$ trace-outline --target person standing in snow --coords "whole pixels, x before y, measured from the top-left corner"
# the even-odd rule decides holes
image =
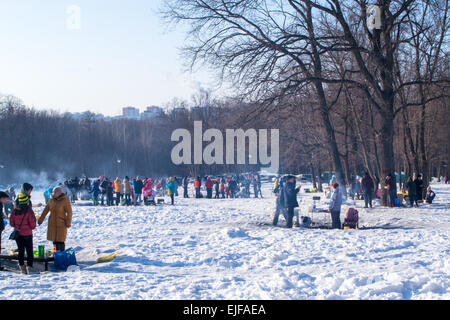
[[[388,191],[389,207],[395,207],[396,191],[396,180],[392,173],[389,173],[385,179],[385,184],[387,188]]]
[[[50,211],[47,234],[47,240],[52,242],[56,250],[60,252],[65,250],[65,243],[67,234],[67,230],[71,227],[72,219],[72,211],[71,202],[68,200],[60,187],[56,187],[53,191],[52,197],[42,213],[38,220],[38,224],[41,226]]]
[[[170,177],[169,180],[169,182],[167,186],[168,188],[168,193],[171,199],[171,204],[174,205],[174,198],[176,191],[176,183],[174,178],[172,177]]]
[[[340,229],[341,227],[340,213],[341,209],[342,201],[342,193],[337,182],[332,185],[333,191],[329,207],[330,214],[331,212],[332,224],[332,228],[335,229]]]
[[[360,184],[365,202],[365,207],[363,208],[368,208],[369,204],[371,209],[372,207],[372,197],[373,189],[374,185],[373,180],[370,176],[368,172],[365,172]]]
[[[416,185],[411,177],[410,177],[406,186],[407,186],[408,191],[408,195],[410,203],[410,205],[412,208],[415,202],[416,207],[418,207],[417,196],[417,190]]]
[[[106,192],[107,202],[107,206],[113,206],[114,204],[114,199],[113,195],[114,191],[114,186],[113,182],[106,178],[107,183]]]
[[[127,175],[123,181],[123,192],[125,201],[125,205],[128,206],[131,204],[131,186],[128,175]]]
[[[427,189],[427,193],[425,199],[427,203],[432,204],[433,201],[436,195],[434,191],[433,192],[430,186]]]
[[[100,182],[97,180],[93,182],[91,190],[90,189],[89,193],[92,194],[92,198],[94,206],[96,206],[99,204],[98,201],[98,197],[100,193],[100,186],[99,188]]]
[[[216,179],[214,183],[215,193],[215,197],[213,198],[218,199],[219,199],[220,195],[220,190],[219,192],[220,186],[220,180],[218,179]]]
[[[34,256],[33,251],[33,235],[32,230],[36,229],[36,218],[31,205],[30,197],[25,193],[20,193],[17,199],[17,205],[10,217],[10,225],[20,234],[16,240],[18,248],[18,252],[19,266],[22,273],[28,273],[33,267]],[[27,254],[27,266],[25,266],[24,259],[25,250]]]
[[[134,206],[135,206],[142,201],[142,195],[143,183],[142,181],[138,176],[134,182],[133,187],[135,196],[134,197]]]
[[[199,179],[201,178],[197,177],[198,178],[194,180],[195,196],[197,198],[201,198],[200,189],[200,183]]]
[[[293,228],[294,209],[299,206],[297,199],[297,194],[299,193],[301,186],[296,187],[296,176],[288,175],[285,180],[286,180],[281,191],[281,196],[280,200],[281,208],[278,209],[284,208],[287,209],[287,228]],[[278,220],[279,210],[276,214],[276,220],[274,217],[274,225],[276,225]]]
[[[44,195],[45,203],[46,204],[47,204],[51,197],[53,189],[53,187],[50,187],[46,189],[43,194]]]
[[[182,182],[183,184],[183,197],[185,198],[189,198],[188,192],[189,178],[186,176],[185,176]]]
[[[167,183],[166,178],[162,177],[164,178],[161,178],[160,182],[162,190],[162,193],[165,194],[167,189]]]
[[[206,180],[205,185],[207,192],[207,197],[208,199],[212,199],[212,195],[213,183],[210,177],[208,176]]]
[[[117,177],[114,181],[114,190],[116,197],[116,206],[118,206],[120,205],[121,197],[121,185],[119,177]]]
[[[416,190],[417,198],[418,202],[421,202],[423,199],[423,193],[424,183],[422,179],[422,175],[420,174],[419,173],[417,177],[414,181],[414,182],[416,185]]]
[[[229,183],[229,191],[231,198],[235,198],[238,191],[239,187],[235,178],[233,176]]]
[[[225,180],[223,177],[220,182],[219,189],[219,191],[222,197],[222,199],[225,199]]]
[[[258,185],[257,191],[258,191],[261,198],[263,198],[262,191],[262,185],[261,178],[259,174],[257,174],[257,187]]]

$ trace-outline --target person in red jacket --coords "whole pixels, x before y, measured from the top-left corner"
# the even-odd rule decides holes
[[[212,199],[212,195],[213,183],[210,177],[208,176],[207,180],[206,181],[205,186],[207,190],[207,197],[208,199]]]
[[[13,211],[10,217],[10,224],[19,234],[18,239],[16,240],[18,248],[18,254],[20,270],[24,273],[29,273],[29,269],[33,267],[33,235],[32,230],[36,229],[36,218],[31,206],[30,205],[30,199],[27,194],[21,193],[18,198],[18,206]],[[24,255],[26,249],[27,255],[27,266],[24,265]]]
[[[198,178],[194,180],[194,185],[196,198],[201,198],[200,187],[200,183],[199,179],[201,178]]]

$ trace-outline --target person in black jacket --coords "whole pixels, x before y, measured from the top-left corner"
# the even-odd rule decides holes
[[[385,181],[385,185],[387,186],[389,203],[389,207],[395,207],[396,191],[396,178],[391,174],[393,173],[389,173],[386,178]]]
[[[139,176],[138,176],[134,182],[134,199],[133,197],[134,202],[134,206],[138,205],[141,201],[142,203],[142,195],[143,183]]]
[[[183,196],[185,198],[189,198],[188,193],[188,189],[189,179],[186,175],[186,177],[184,177],[182,184],[183,182],[183,191],[184,189]]]
[[[363,195],[365,202],[365,207],[363,208],[368,208],[369,204],[371,209],[372,207],[372,197],[373,189],[374,185],[373,180],[370,176],[368,172],[366,172],[361,180],[361,187]]]
[[[418,201],[422,201],[423,199],[423,193],[424,183],[422,179],[422,175],[420,174],[419,173],[417,177],[414,181],[414,182],[416,185],[416,189],[417,199]]]
[[[297,199],[297,195],[300,190],[300,186],[296,187],[296,180],[295,176],[291,176],[286,177],[286,182],[283,187],[282,194],[283,192],[283,207],[287,209],[287,227],[292,229],[293,224],[294,208],[299,206]]]
[[[408,182],[406,186],[407,186],[408,191],[408,195],[411,207],[413,207],[414,202],[416,205],[416,207],[418,207],[417,196],[417,190],[416,185],[413,181],[411,177],[410,177]]]

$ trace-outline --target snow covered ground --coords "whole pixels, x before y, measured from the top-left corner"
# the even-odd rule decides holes
[[[272,227],[261,223],[271,224],[274,208],[274,197],[271,191],[271,184],[266,184],[263,191],[264,199],[231,199],[217,200],[176,198],[176,206],[165,205],[156,207],[91,207],[81,203],[74,207],[73,224],[68,234],[67,246],[75,248],[81,271],[27,276],[11,273],[0,272],[0,299],[450,299],[450,185],[434,184],[433,188],[437,194],[435,203],[417,208],[380,208],[377,203],[374,209],[362,209],[363,201],[355,201],[361,217],[360,226],[369,227],[365,230],[334,230]],[[34,238],[35,249],[40,244],[51,245],[46,239],[46,223],[35,231]],[[95,264],[96,257],[113,252],[120,249],[120,256],[110,263]],[[307,208],[312,204],[312,195],[301,192],[302,215],[308,215]],[[3,246],[13,250],[16,244],[6,239],[11,230],[9,225],[3,234]],[[326,223],[331,220],[325,212],[313,215],[313,220]],[[32,199],[35,205],[43,194],[35,192]],[[327,201],[323,196],[319,206],[326,207]],[[286,225],[284,219],[280,216],[280,226]],[[342,218],[346,207],[353,204],[349,201],[342,211]],[[43,208],[36,208],[40,214]]]

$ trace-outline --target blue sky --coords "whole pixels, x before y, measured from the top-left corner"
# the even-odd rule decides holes
[[[211,88],[211,73],[205,70],[194,74],[186,73],[178,48],[184,44],[185,34],[182,28],[169,32],[157,13],[161,0],[1,0],[0,5],[0,93],[16,95],[26,104],[41,109],[55,109],[59,111],[78,112],[88,110],[109,115],[120,115],[122,107],[131,105],[142,109],[149,105],[162,105],[175,97],[187,99],[200,87]],[[77,13],[69,9],[80,8],[80,29],[70,27]]]

